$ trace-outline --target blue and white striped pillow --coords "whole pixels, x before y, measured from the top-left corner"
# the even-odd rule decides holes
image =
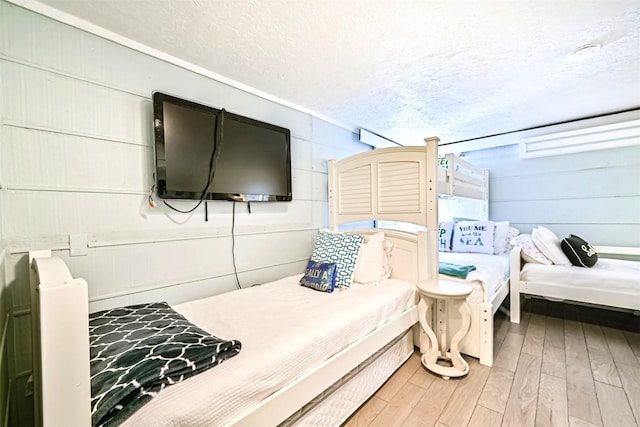
[[[350,287],[354,275],[357,259],[364,239],[363,235],[357,234],[320,231],[315,242],[311,259],[318,262],[327,263],[335,263],[337,267],[336,282],[336,287]]]

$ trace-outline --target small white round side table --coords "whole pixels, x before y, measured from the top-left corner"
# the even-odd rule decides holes
[[[470,310],[466,300],[472,289],[470,285],[465,283],[447,280],[435,279],[418,282],[418,291],[421,297],[419,322],[430,340],[430,349],[421,356],[422,363],[427,369],[445,378],[465,376],[469,371],[469,365],[459,353],[459,344],[469,330],[470,322]],[[447,346],[447,337],[448,317],[446,312],[448,299],[452,301],[453,307],[458,310],[462,317],[462,323],[460,328],[452,338],[449,346]],[[440,346],[436,335],[429,323],[429,309],[432,303],[437,306],[438,314],[435,327],[440,334]],[[438,364],[439,360],[444,364]],[[444,365],[449,363],[453,366]]]

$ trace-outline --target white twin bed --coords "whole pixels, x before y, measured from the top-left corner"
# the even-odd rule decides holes
[[[241,341],[242,348],[239,353],[214,367],[164,389],[125,420],[123,426],[216,425],[339,425],[375,392],[413,352],[419,337],[416,283],[436,276],[438,267],[437,236],[438,223],[437,208],[437,138],[428,138],[426,147],[404,147],[376,150],[329,163],[329,190],[330,224],[332,228],[345,223],[383,220],[407,222],[425,226],[428,231],[415,233],[384,230],[385,239],[391,243],[393,266],[390,277],[376,285],[353,284],[349,290],[324,293],[299,286],[299,275],[267,284],[177,305],[172,308],[201,329],[220,338]],[[72,277],[62,260],[45,251],[30,253],[34,315],[35,354],[34,373],[36,392],[36,419],[45,425],[92,426],[87,323],[88,315],[86,281]],[[491,366],[493,353],[493,315],[508,292],[508,280],[497,280],[496,286],[486,287],[487,278],[469,277],[478,283],[471,299],[472,327],[462,346],[462,351]],[[381,229],[349,230],[370,236]],[[469,180],[459,184],[468,190]]]
[[[590,304],[615,309],[631,310],[640,315],[640,262],[600,257],[596,265],[590,268],[576,266],[546,265],[522,261],[520,248],[514,248],[510,255],[511,270],[510,315],[511,322],[520,323],[521,296],[526,295],[541,297],[557,301],[569,301]],[[640,256],[640,248],[614,247],[596,247],[597,254],[612,256]]]

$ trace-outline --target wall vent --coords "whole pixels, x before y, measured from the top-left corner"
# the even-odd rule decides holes
[[[625,122],[571,131],[562,132],[520,139],[519,144],[521,158],[529,158],[542,157],[598,150],[626,147],[640,144],[640,119]]]

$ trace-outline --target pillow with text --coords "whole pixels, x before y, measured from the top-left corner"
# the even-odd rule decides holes
[[[491,221],[462,221],[455,223],[454,228],[452,242],[452,252],[464,252],[494,254],[494,238],[495,224]]]
[[[589,268],[594,266],[598,260],[597,254],[593,246],[580,237],[571,234],[569,237],[565,238],[561,241],[561,247],[564,253],[569,259],[574,266],[587,267]]]
[[[316,290],[329,293],[334,292],[336,280],[336,273],[337,271],[335,263],[323,263],[311,260],[308,263],[305,273],[300,281],[300,285]]]

